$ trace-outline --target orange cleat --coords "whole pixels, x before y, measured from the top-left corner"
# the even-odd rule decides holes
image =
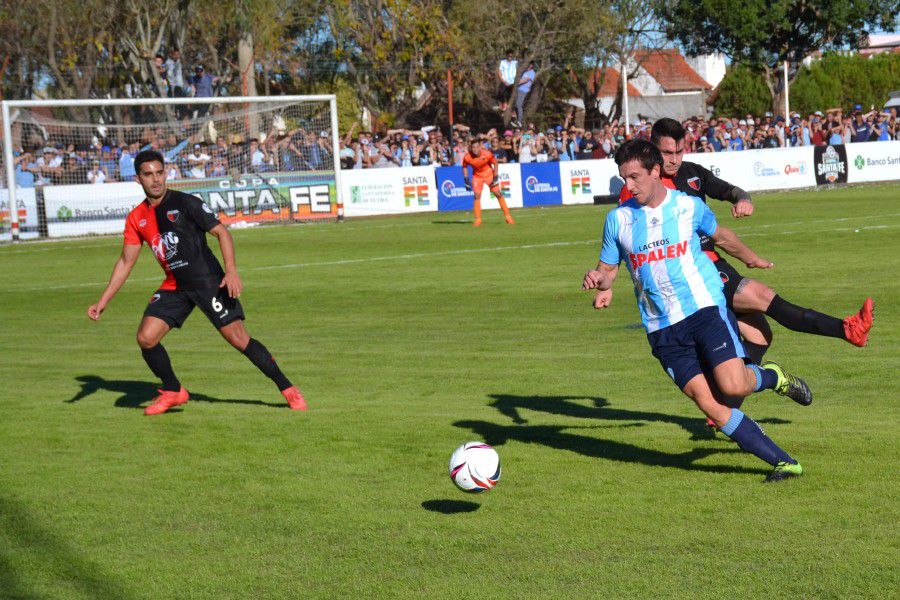
[[[867,345],[868,337],[870,331],[873,325],[874,317],[874,301],[870,298],[866,298],[859,312],[844,319],[843,323],[846,340],[857,346],[862,347]]]
[[[172,391],[158,390],[159,394],[155,399],[153,403],[144,409],[144,415],[156,415],[164,413],[173,407],[185,404],[189,399],[189,392],[182,386],[178,392]]]
[[[298,410],[303,411],[307,410],[307,404],[300,390],[296,386],[292,386],[281,391],[282,394],[285,398],[291,410]]]
[[[507,216],[505,220],[507,224],[512,225],[516,224],[515,223],[515,222],[512,217],[513,216]]]
[[[476,219],[473,223],[473,227],[478,227],[482,225],[482,223],[481,219]]]

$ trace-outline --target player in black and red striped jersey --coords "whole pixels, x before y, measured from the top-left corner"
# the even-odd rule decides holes
[[[99,301],[88,308],[88,317],[97,322],[109,303],[127,279],[138,258],[144,241],[151,249],[167,276],[146,307],[137,334],[137,341],[150,370],[163,381],[159,394],[143,412],[147,415],[160,414],[189,400],[189,394],[175,375],[166,351],[160,342],[171,328],[180,328],[195,306],[200,308],[227,341],[246,356],[277,385],[292,410],[306,410],[306,403],[299,389],[286,378],[265,346],[250,336],[243,323],[245,317],[239,298],[243,286],[236,268],[233,238],[211,209],[197,197],[167,188],[164,161],[160,153],[150,150],[138,154],[134,162],[137,182],[141,184],[146,197],[126,218],[123,252],[115,265],[110,280]],[[217,238],[225,264],[223,268],[207,244],[207,233]]]
[[[715,246],[707,236],[701,239],[701,248],[713,261],[722,279],[728,308],[736,314],[746,350],[751,359],[759,363],[771,342],[773,336],[765,317],[769,316],[786,328],[799,332],[843,339],[857,346],[865,346],[872,326],[874,305],[871,298],[866,298],[860,311],[843,319],[824,314],[809,308],[800,307],[785,300],[773,290],[761,282],[744,277],[716,252]],[[727,201],[733,204],[732,213],[736,219],[752,215],[753,205],[749,193],[719,178],[700,165],[683,160],[685,130],[681,124],[670,118],[661,118],[654,124],[651,133],[651,141],[660,149],[664,160],[662,181],[665,186],[696,196],[705,202],[707,197]],[[624,187],[620,196],[620,202],[631,197]]]

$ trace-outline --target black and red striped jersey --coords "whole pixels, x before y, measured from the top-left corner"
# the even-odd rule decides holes
[[[159,289],[168,290],[195,290],[219,286],[224,274],[220,263],[207,244],[206,233],[221,223],[214,212],[197,197],[174,190],[168,190],[162,201],[155,208],[145,199],[129,213],[125,223],[124,240],[125,245],[141,245],[144,241],[148,244],[167,276]]]

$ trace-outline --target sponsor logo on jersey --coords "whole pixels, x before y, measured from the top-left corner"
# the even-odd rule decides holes
[[[205,203],[202,203],[202,209],[209,214],[214,215],[215,215],[214,211]]]
[[[167,232],[162,235],[156,235],[151,243],[151,248],[158,260],[169,262],[177,253],[177,245],[179,241],[177,235],[173,232]]]
[[[138,224],[139,228],[143,228],[146,226],[147,222],[147,220],[145,219],[141,219]]]
[[[161,295],[158,293],[154,293],[156,294],[153,294],[149,302],[151,305],[159,300],[160,300]]]
[[[692,177],[686,180],[687,185],[692,189],[698,191],[700,190],[700,184],[699,177]]]
[[[634,269],[640,268],[644,264],[667,259],[673,259],[683,257],[687,252],[689,241],[684,241],[676,244],[671,244],[664,247],[657,248],[645,253],[642,252],[629,254],[631,264]]]
[[[167,211],[166,215],[169,221],[173,223],[175,223],[178,219],[180,215],[180,211],[178,210],[169,210],[171,211]]]

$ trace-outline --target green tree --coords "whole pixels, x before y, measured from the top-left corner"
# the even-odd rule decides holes
[[[893,53],[886,53],[871,57],[838,53],[828,53],[820,60],[814,61],[807,67],[803,67],[790,91],[791,105],[804,114],[818,110],[835,107],[849,108],[857,104],[869,107],[881,107],[888,97],[889,92],[900,89],[900,55]]]
[[[380,123],[405,123],[408,115],[421,107],[422,102],[432,96],[446,76],[446,69],[459,54],[457,30],[445,17],[441,1],[435,0],[336,0],[323,5],[324,27],[330,36],[331,46],[338,69],[344,71],[356,89],[362,103]]]
[[[529,62],[534,61],[536,77],[526,105],[526,113],[534,114],[543,99],[548,76],[565,74],[573,65],[583,70],[585,56],[600,35],[605,23],[609,22],[609,3],[590,0],[552,0],[548,2],[535,2],[531,0],[481,0],[476,2],[466,1],[453,2],[448,13],[461,30],[465,53],[456,58],[463,58],[468,66],[463,77],[464,84],[475,96],[474,100],[483,108],[488,109],[493,106],[499,82],[496,73],[499,61],[510,48],[519,60],[518,78],[527,69]],[[509,122],[517,91],[514,85],[508,109],[502,116],[503,125]],[[554,82],[554,89],[570,92],[566,96],[571,97],[573,89],[562,82]]]
[[[810,2],[806,0],[659,0],[665,18],[668,37],[680,41],[690,55],[719,51],[730,57],[734,63],[740,63],[761,70],[775,111],[783,110],[783,91],[779,83],[780,67],[785,60],[795,69],[792,79],[796,79],[800,62],[814,51],[845,47],[859,47],[871,28],[892,29],[900,7],[900,0],[831,0],[827,2]]]
[[[747,67],[740,65],[734,65],[728,72],[718,87],[714,106],[716,114],[727,117],[747,114],[760,115],[769,109],[771,102],[770,94],[760,74]]]

